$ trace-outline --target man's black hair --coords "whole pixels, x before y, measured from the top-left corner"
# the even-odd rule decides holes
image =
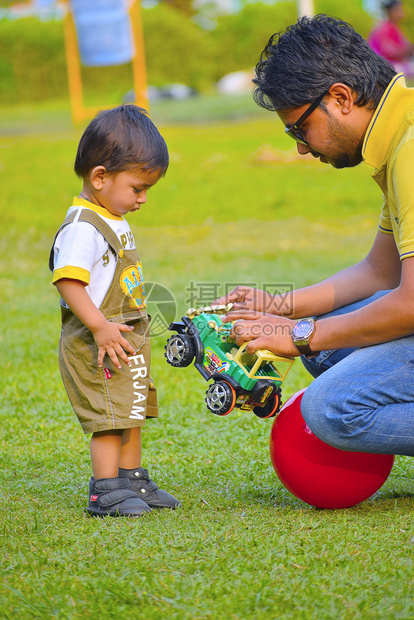
[[[357,93],[356,104],[360,106],[368,106],[371,110],[376,108],[386,88],[396,73],[391,64],[373,51],[368,44],[347,22],[320,14],[312,18],[304,17],[284,31],[272,35],[256,67],[256,76],[253,82],[256,86],[253,96],[258,105],[272,111],[300,107],[315,100],[334,83],[339,82],[345,84]]]
[[[137,166],[146,171],[159,170],[163,173],[167,170],[169,162],[168,150],[165,142],[158,130],[149,118],[145,110],[134,105],[130,104],[99,112],[85,130],[79,143],[74,168],[77,175],[85,179],[92,169],[101,165],[105,167],[107,173],[115,174]]]

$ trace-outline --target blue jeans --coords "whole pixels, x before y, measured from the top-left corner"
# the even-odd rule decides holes
[[[307,424],[314,434],[326,443],[343,450],[383,454],[393,454],[414,456],[414,334],[391,342],[363,348],[323,351],[311,359],[302,358],[305,367],[315,378],[304,394],[301,405],[302,414]],[[382,291],[367,299],[337,310],[324,316],[340,315],[355,310],[384,295],[388,291]]]

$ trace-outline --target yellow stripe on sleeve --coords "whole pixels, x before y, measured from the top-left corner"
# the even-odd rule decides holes
[[[53,272],[53,284],[60,280],[65,278],[70,279],[77,280],[81,282],[86,285],[89,285],[90,277],[90,273],[86,270],[82,268],[70,266],[63,267],[65,268],[58,269]]]

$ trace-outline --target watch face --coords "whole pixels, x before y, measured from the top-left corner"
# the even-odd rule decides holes
[[[305,339],[312,333],[313,329],[313,321],[303,320],[294,325],[293,332],[295,338],[300,339]]]

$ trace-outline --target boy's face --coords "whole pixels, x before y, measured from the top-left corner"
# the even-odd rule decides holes
[[[97,174],[95,179],[92,183],[93,187],[93,196],[98,204],[103,207],[113,215],[123,217],[126,213],[139,210],[141,206],[146,202],[148,190],[157,183],[163,174],[160,170],[145,171],[137,167],[126,171],[121,172],[115,175],[104,172],[104,170]]]

